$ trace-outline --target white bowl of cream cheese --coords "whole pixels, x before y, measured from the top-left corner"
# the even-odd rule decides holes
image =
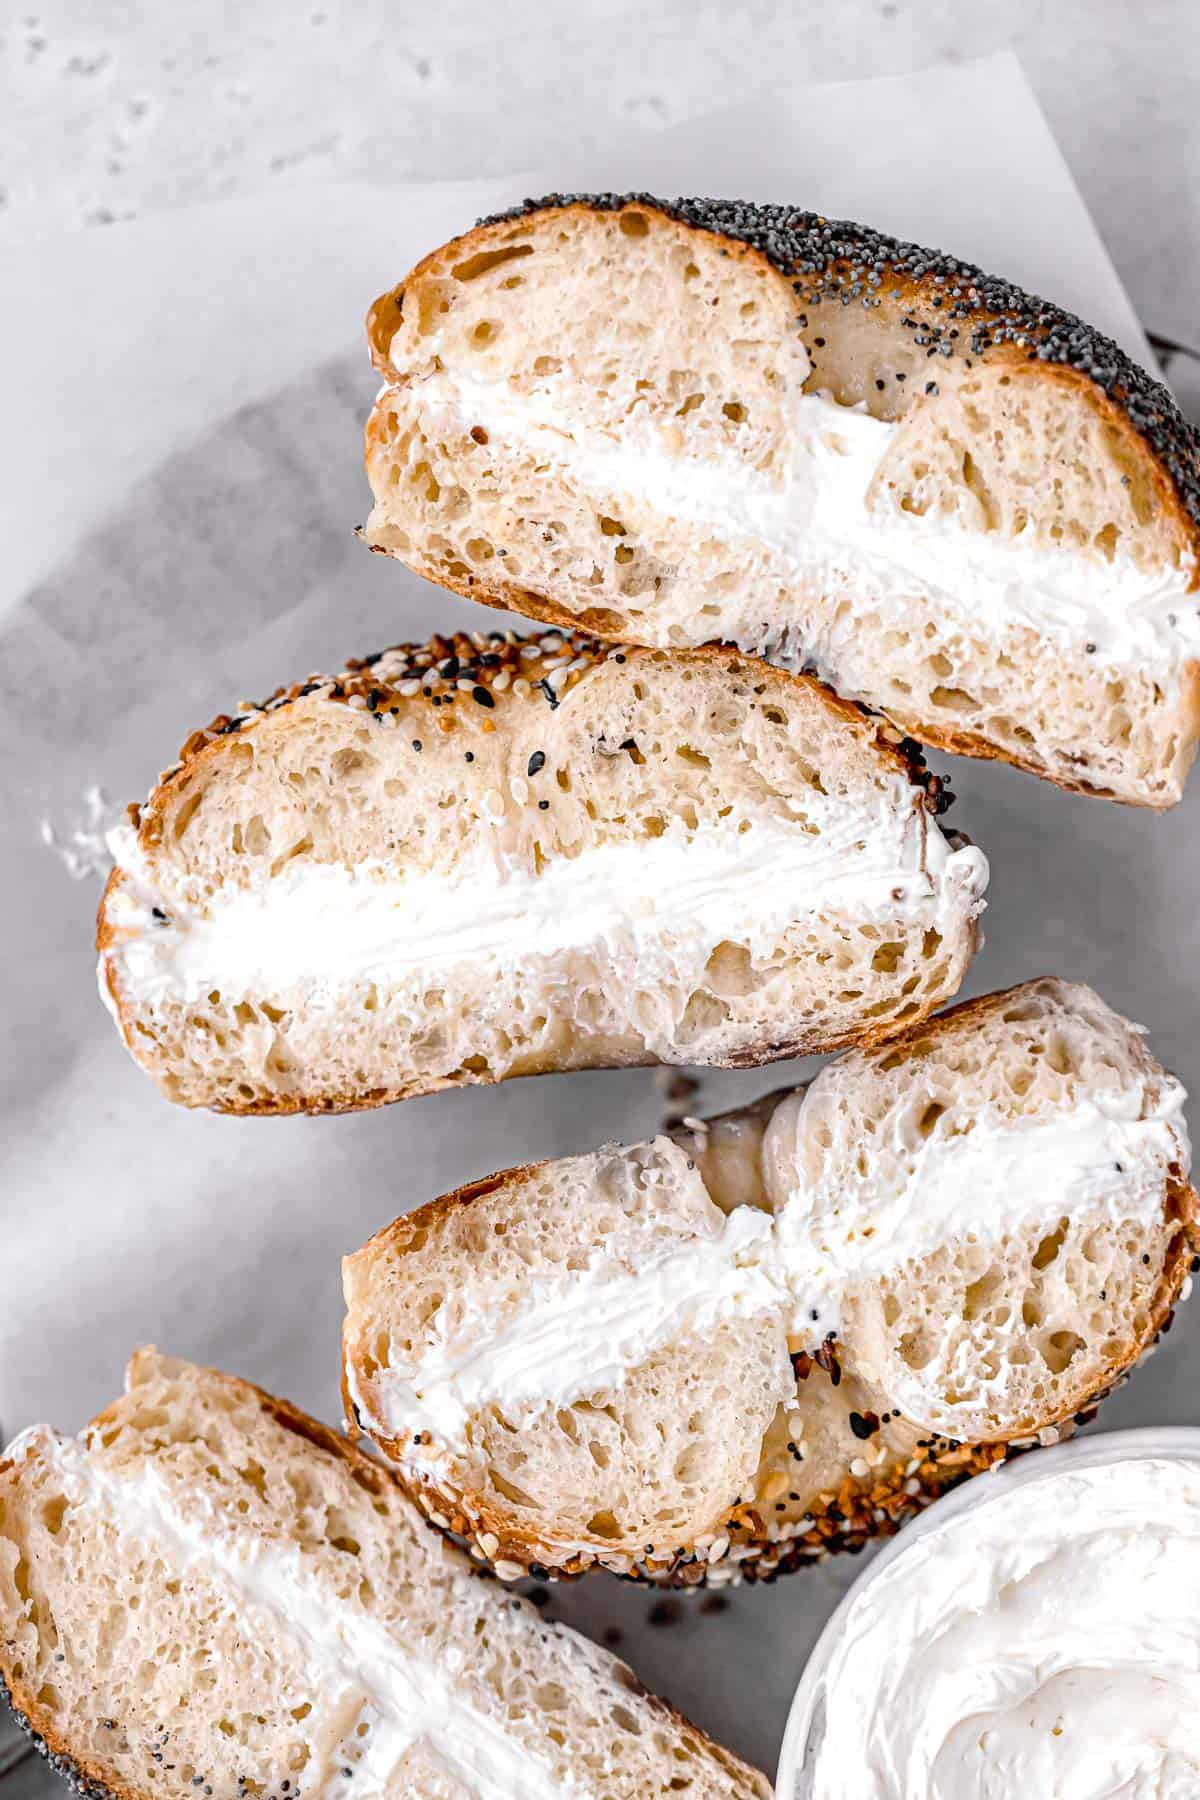
[[[1101,1434],[1038,1453],[972,1482],[935,1506],[883,1550],[849,1590],[812,1652],[789,1714],[777,1779],[777,1800],[1118,1800],[1194,1800],[1200,1793],[1200,1428],[1148,1429]]]

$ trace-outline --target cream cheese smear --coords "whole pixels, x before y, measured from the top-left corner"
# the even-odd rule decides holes
[[[317,1001],[359,983],[421,979],[467,964],[509,974],[516,964],[602,943],[613,964],[650,983],[673,967],[699,976],[715,944],[729,938],[767,952],[795,921],[820,913],[862,922],[902,922],[948,932],[980,910],[988,872],[984,855],[972,845],[953,850],[905,777],[899,776],[859,806],[805,795],[804,820],[759,822],[746,832],[720,826],[690,836],[676,828],[656,839],[598,842],[573,855],[554,855],[537,875],[486,843],[448,872],[297,860],[255,888],[227,886],[197,904],[162,891],[129,826],[110,833],[110,848],[126,880],[110,907],[119,940],[109,951],[132,989],[149,1002],[177,998],[192,1002],[215,987],[228,999],[299,995]]]

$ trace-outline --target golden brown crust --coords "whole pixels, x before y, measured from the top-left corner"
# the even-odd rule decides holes
[[[571,1552],[519,1529],[482,1494],[463,1490],[410,1460],[411,1434],[395,1438],[370,1434],[414,1502],[431,1525],[465,1544],[472,1557],[511,1578],[515,1572],[573,1577],[594,1566],[605,1566],[633,1580],[674,1587],[705,1585],[713,1576],[727,1580],[729,1559],[736,1563],[738,1579],[770,1579],[842,1550],[858,1551],[873,1537],[888,1535],[959,1481],[994,1466],[1014,1453],[1063,1438],[1088,1419],[1169,1325],[1192,1261],[1200,1249],[1200,1197],[1189,1183],[1173,1173],[1168,1182],[1165,1213],[1176,1226],[1144,1332],[1128,1338],[1097,1380],[1066,1396],[1056,1411],[1026,1425],[1009,1440],[965,1443],[934,1433],[920,1441],[916,1467],[910,1457],[860,1480],[848,1472],[838,1489],[821,1495],[809,1509],[812,1528],[788,1537],[779,1536],[759,1508],[736,1506],[721,1527],[731,1538],[728,1556],[709,1563],[706,1552],[689,1546],[655,1557],[614,1556],[598,1541],[588,1550]],[[512,1168],[462,1186],[397,1219],[372,1236],[367,1246],[390,1246],[402,1254],[410,1240],[454,1211],[505,1187],[518,1188],[549,1164],[545,1162]],[[888,1041],[900,1053],[956,1024],[990,1013],[1037,981],[961,1001],[929,1020],[914,1022]],[[348,1427],[360,1424],[351,1393],[348,1319],[343,1331],[343,1402]],[[799,1380],[810,1376],[813,1359],[803,1358],[797,1371]]]
[[[1082,369],[1036,358],[1010,335],[976,350],[976,361],[1006,366],[1015,374],[1077,391],[1118,437],[1156,496],[1178,552],[1195,558],[1191,587],[1200,587],[1200,518],[1191,512],[1180,489],[1192,464],[1200,472],[1200,455],[1193,437],[1171,457],[1175,477],[1150,442],[1153,433],[1134,424],[1132,399],[1119,383],[1107,389]],[[399,286],[378,297],[367,313],[366,328],[372,361],[386,383],[402,380],[388,353],[401,319],[405,289],[417,280],[471,256],[491,254],[510,239],[527,233],[531,223],[619,210],[624,203],[605,196],[528,207],[515,214],[481,223],[423,258]],[[551,599],[493,574],[436,567],[417,550],[405,551],[405,564],[441,587],[482,604],[569,629],[584,628],[609,641],[640,642],[634,621],[610,606],[574,614]],[[978,759],[1001,761],[1073,792],[1162,811],[1175,800],[1121,794],[1082,775],[1075,781],[1051,773],[1037,759],[974,734],[925,721],[907,725],[929,746]],[[657,216],[666,226],[718,237],[725,255],[752,262],[785,286],[792,309],[800,316],[811,297],[766,251],[685,217],[664,203],[640,195],[629,199],[630,208]],[[945,278],[933,267],[918,275],[884,258],[874,265],[887,275],[887,299],[899,309],[937,321],[946,296]],[[1188,740],[1200,739],[1200,664],[1191,664],[1181,702],[1181,721]],[[984,331],[998,319],[998,310],[979,303],[959,307],[964,343],[973,327]],[[387,437],[379,404],[371,411],[366,428],[367,464]],[[1166,392],[1128,364],[1128,370],[1172,404]],[[376,554],[396,555],[384,544],[367,546]],[[1190,491],[1200,492],[1200,473],[1192,474]]]
[[[668,661],[754,671],[754,679],[783,688],[803,687],[914,786],[924,789],[926,807],[935,816],[949,804],[947,784],[927,768],[919,746],[809,674],[787,672],[725,644],[677,651],[642,645],[603,645],[590,635],[556,631],[522,636],[513,632],[436,634],[423,644],[403,644],[349,664],[336,676],[312,675],[233,715],[223,713],[189,737],[144,804],[128,808],[142,851],[151,857],[166,836],[169,817],[235,743],[253,735],[266,722],[304,702],[350,706],[382,717],[394,712],[407,720],[416,707],[427,720],[421,731],[448,733],[460,728],[444,702],[446,695],[461,692],[474,730],[499,731],[518,706],[557,703],[598,667],[616,659],[632,674],[639,664]],[[281,1116],[362,1111],[455,1087],[493,1084],[492,1074],[462,1071],[447,1077],[427,1077],[390,1087],[310,1098],[281,1094],[268,1100],[231,1097],[213,1107],[232,1116]],[[129,877],[117,868],[109,876],[98,910],[96,936],[101,980],[125,1045],[139,1062],[132,997],[123,990],[111,951],[120,940],[111,904]],[[833,1036],[814,1030],[764,1044],[711,1066],[752,1067],[769,1061],[881,1042],[893,1033],[886,1023]],[[534,657],[523,653],[537,644],[550,645]],[[556,1071],[565,1066],[557,1061],[536,1073]],[[919,1016],[926,1017],[937,1002],[933,998]]]

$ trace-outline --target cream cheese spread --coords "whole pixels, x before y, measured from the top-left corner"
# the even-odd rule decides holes
[[[817,392],[800,394],[792,413],[790,455],[781,477],[764,474],[730,453],[706,458],[679,452],[656,426],[632,417],[618,434],[592,428],[574,435],[550,393],[520,393],[509,385],[440,370],[421,382],[421,408],[434,421],[478,420],[497,440],[523,443],[589,493],[621,497],[631,526],[642,514],[674,517],[725,541],[762,544],[793,567],[805,584],[823,594],[906,604],[923,595],[934,613],[1000,636],[1025,627],[1077,654],[1087,645],[1090,666],[1141,668],[1168,682],[1200,655],[1200,613],[1192,586],[1194,562],[1144,571],[1128,557],[1103,557],[969,528],[953,517],[868,507],[868,488],[903,421],[885,421]],[[836,673],[819,639],[805,642],[804,651],[837,686]]]
[[[227,885],[201,907],[166,898],[159,890],[130,826],[109,835],[114,858],[128,877],[108,905],[117,940],[107,953],[139,1000],[196,1000],[214,988],[230,1001],[435,975],[464,963],[500,971],[576,948],[602,945],[613,964],[649,988],[683,971],[698,982],[714,945],[728,938],[768,954],[793,922],[818,913],[868,922],[898,920],[952,932],[980,910],[988,864],[974,845],[952,850],[904,776],[895,776],[870,805],[852,806],[805,792],[802,818],[793,824],[757,822],[745,833],[719,824],[687,838],[680,827],[656,838],[593,844],[574,856],[554,855],[537,874],[486,844],[449,874],[295,860],[256,889]]]
[[[809,1087],[782,1102],[767,1127],[762,1150],[765,1196],[773,1211],[739,1205],[727,1216],[711,1205],[705,1227],[678,1245],[639,1258],[635,1268],[604,1252],[579,1271],[547,1278],[530,1275],[501,1317],[486,1303],[454,1311],[447,1336],[437,1313],[415,1359],[393,1359],[373,1376],[369,1395],[356,1383],[351,1359],[352,1398],[366,1427],[383,1437],[431,1430],[438,1445],[465,1452],[470,1415],[489,1402],[563,1404],[614,1388],[662,1345],[727,1319],[754,1317],[773,1322],[781,1340],[779,1400],[795,1392],[783,1337],[813,1348],[840,1326],[842,1306],[858,1282],[894,1272],[945,1243],[971,1238],[988,1242],[1053,1223],[1064,1213],[1115,1222],[1150,1222],[1161,1212],[1168,1166],[1188,1159],[1182,1086],[1165,1076],[1153,1101],[1141,1086],[1087,1096],[1056,1113],[1013,1122],[981,1110],[967,1130],[932,1134],[884,1169],[882,1146],[873,1146],[871,1173],[860,1178],[843,1156],[815,1180],[805,1180],[798,1145],[838,1064]],[[654,1148],[677,1182],[701,1184],[685,1148],[661,1139]]]
[[[395,1793],[395,1772],[405,1754],[416,1747],[430,1753],[479,1800],[547,1800],[578,1787],[563,1784],[495,1718],[472,1706],[463,1673],[421,1657],[385,1623],[344,1605],[321,1587],[298,1544],[239,1528],[193,1493],[185,1511],[151,1462],[130,1473],[106,1469],[75,1440],[59,1439],[45,1427],[35,1427],[13,1442],[6,1455],[15,1460],[36,1447],[65,1473],[64,1491],[72,1505],[94,1508],[123,1533],[155,1546],[179,1575],[210,1578],[223,1591],[250,1638],[286,1640],[310,1670],[316,1707],[303,1783],[306,1796],[345,1795],[345,1767],[353,1766],[353,1793],[367,1800]],[[327,1729],[329,1719],[343,1722],[345,1729]]]
[[[1200,1786],[1200,1466],[1148,1456],[1098,1466],[1063,1469],[984,1495],[943,1526],[926,1530],[862,1587],[845,1612],[818,1690],[825,1717],[799,1789],[811,1800],[1193,1800]]]

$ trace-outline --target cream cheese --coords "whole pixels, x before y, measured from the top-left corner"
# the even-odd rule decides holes
[[[763,544],[794,569],[807,588],[854,603],[925,600],[933,616],[974,625],[991,636],[1028,628],[1077,655],[1088,644],[1090,666],[1142,668],[1167,682],[1178,678],[1185,664],[1200,657],[1200,611],[1191,588],[1195,562],[1143,571],[1128,556],[1108,560],[1069,549],[1048,549],[1026,539],[969,529],[953,517],[868,507],[868,488],[904,421],[885,421],[817,392],[800,394],[792,413],[790,455],[780,477],[767,476],[730,453],[706,458],[679,452],[660,428],[632,417],[617,435],[594,427],[576,437],[549,393],[519,393],[509,385],[440,370],[421,382],[421,411],[450,425],[468,415],[498,439],[528,444],[588,493],[620,497],[631,526],[642,514],[674,517],[725,541]],[[804,655],[838,686],[834,648],[817,637],[803,644]],[[746,633],[762,629],[762,619],[720,626],[747,648],[775,652],[776,646],[748,640]]]
[[[21,1435],[6,1453],[14,1460],[37,1448],[65,1473],[65,1492],[72,1505],[94,1507],[124,1534],[152,1544],[184,1579],[193,1574],[213,1580],[225,1593],[249,1636],[266,1644],[278,1637],[290,1643],[310,1671],[315,1705],[303,1788],[312,1797],[346,1794],[345,1767],[354,1767],[353,1792],[363,1800],[377,1800],[396,1791],[395,1772],[405,1754],[416,1747],[431,1753],[480,1800],[553,1800],[557,1794],[579,1792],[575,1783],[565,1785],[498,1721],[471,1704],[463,1673],[420,1657],[385,1624],[323,1592],[299,1545],[242,1528],[190,1493],[186,1512],[152,1463],[142,1463],[134,1474],[109,1470],[88,1454],[82,1444],[38,1427]]]
[[[823,1730],[797,1790],[812,1800],[1013,1800],[1013,1796],[1053,1796],[1055,1800],[1195,1800],[1200,1783],[1200,1467],[1148,1456],[1047,1474],[988,1494],[944,1525],[927,1529],[864,1586],[847,1607],[822,1676]]]
[[[351,1363],[352,1398],[363,1422],[389,1436],[420,1430],[431,1431],[439,1445],[465,1448],[470,1415],[493,1400],[517,1407],[540,1401],[566,1403],[583,1395],[618,1389],[629,1370],[682,1332],[704,1333],[726,1318],[782,1314],[789,1297],[774,1245],[774,1223],[768,1214],[747,1206],[711,1221],[712,1231],[631,1267],[606,1257],[581,1272],[548,1282],[531,1275],[523,1285],[520,1307],[498,1328],[478,1314],[469,1314],[451,1337],[434,1337],[413,1369],[404,1372],[396,1362],[374,1377],[375,1405],[359,1389]],[[671,1146],[661,1141],[654,1147],[667,1159]]]
[[[396,1358],[351,1393],[365,1427],[384,1438],[431,1430],[438,1445],[464,1453],[470,1415],[490,1402],[563,1404],[618,1387],[628,1372],[682,1333],[704,1332],[723,1319],[759,1317],[785,1335],[813,1349],[840,1326],[843,1305],[857,1283],[894,1272],[948,1241],[998,1241],[1005,1235],[1053,1225],[1062,1213],[1110,1221],[1151,1222],[1161,1210],[1168,1165],[1188,1159],[1182,1086],[1165,1076],[1153,1102],[1141,1086],[1089,1096],[1052,1115],[1013,1122],[981,1110],[968,1131],[932,1135],[908,1152],[890,1179],[883,1146],[873,1146],[870,1173],[859,1178],[841,1157],[814,1180],[805,1180],[798,1144],[838,1064],[782,1103],[767,1127],[762,1150],[765,1196],[774,1211],[739,1205],[726,1217],[713,1205],[707,1227],[675,1247],[640,1257],[635,1269],[604,1252],[578,1272],[548,1279],[530,1275],[500,1321],[487,1306],[455,1310],[448,1331],[436,1314],[425,1343],[411,1362]],[[692,1168],[682,1148],[660,1139],[654,1149],[683,1182]],[[782,1353],[780,1399],[795,1389]]]
[[[896,775],[870,805],[850,806],[805,793],[802,819],[793,824],[759,822],[744,833],[718,824],[688,839],[679,828],[656,838],[594,844],[574,856],[555,855],[537,875],[486,843],[449,874],[417,870],[402,876],[367,863],[355,867],[295,860],[259,888],[224,887],[202,908],[167,899],[159,892],[131,827],[110,834],[113,856],[128,878],[108,906],[117,941],[107,953],[142,1001],[195,1000],[215,988],[229,1001],[431,976],[460,964],[510,971],[515,963],[595,945],[649,988],[683,968],[698,980],[714,945],[729,938],[767,953],[792,922],[818,912],[861,921],[909,921],[949,931],[978,912],[987,878],[986,860],[973,845],[952,851],[904,777]]]

